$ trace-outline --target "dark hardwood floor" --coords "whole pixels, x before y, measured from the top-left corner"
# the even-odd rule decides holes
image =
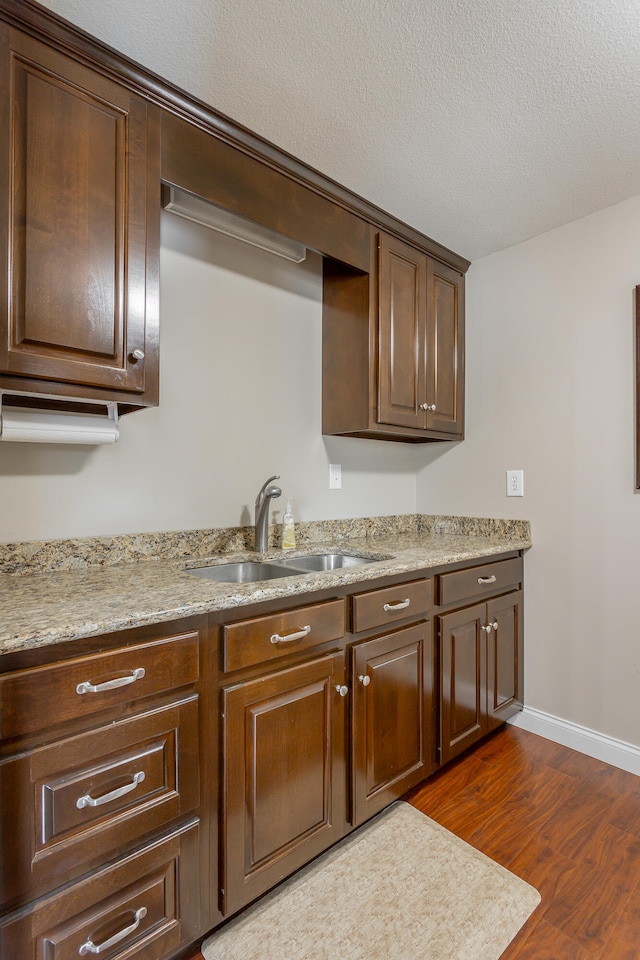
[[[543,901],[504,953],[501,960],[638,960],[640,956],[640,778],[534,735],[508,725],[405,797],[417,808],[539,889]],[[200,952],[189,960],[201,960]]]
[[[537,888],[543,901],[503,955],[501,960],[638,960],[640,953],[640,778],[534,735],[508,726],[407,796],[414,806]]]

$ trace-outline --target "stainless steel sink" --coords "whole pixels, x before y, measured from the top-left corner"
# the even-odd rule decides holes
[[[250,583],[270,580],[294,575],[294,571],[267,562],[249,561],[225,563],[199,567],[187,568],[187,572],[202,578],[220,582],[233,583]]]
[[[253,583],[281,578],[303,573],[328,571],[375,562],[375,558],[368,558],[355,555],[330,552],[299,557],[278,559],[277,561],[245,561],[215,564],[205,566],[185,568],[187,572],[202,578],[225,583]]]
[[[375,558],[368,558],[355,555],[336,553],[323,553],[294,558],[278,559],[278,564],[288,567],[306,571],[324,571],[355,566],[375,562]]]

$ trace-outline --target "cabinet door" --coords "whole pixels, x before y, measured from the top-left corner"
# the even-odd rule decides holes
[[[140,394],[157,388],[157,267],[159,212],[159,139],[155,108],[123,87],[48,46],[5,26],[0,28],[0,70],[2,74],[0,120],[3,214],[0,226],[0,254],[9,271],[0,284],[0,373],[37,380],[40,392],[48,393],[46,381]]]
[[[522,626],[523,604],[523,591],[516,591],[487,602],[487,618],[492,627],[491,632],[487,634],[488,654],[488,676],[487,699],[488,729],[493,730],[522,708],[523,688],[523,631]]]
[[[440,649],[440,762],[444,764],[476,742],[487,733],[486,702],[486,683],[487,673],[485,632],[482,628],[486,625],[486,604],[479,604],[437,618]]]
[[[352,648],[352,824],[361,823],[425,778],[432,770],[433,639],[431,621],[423,623],[363,642]]]
[[[223,689],[224,738],[224,912],[234,911],[266,890],[340,838],[344,828],[345,787],[344,728],[345,701],[338,689],[344,682],[344,655],[337,653]]]
[[[462,437],[464,426],[464,278],[452,269],[429,259],[427,281],[427,402],[430,407],[427,417],[427,429]]]
[[[378,406],[378,420],[382,423],[425,429],[427,415],[421,405],[426,403],[427,390],[426,377],[426,361],[427,257],[408,245],[381,233],[379,237],[379,305]]]

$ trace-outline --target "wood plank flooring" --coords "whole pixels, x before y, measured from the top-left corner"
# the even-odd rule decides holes
[[[542,902],[500,960],[638,960],[640,956],[640,778],[508,725],[405,797],[417,808],[540,890]],[[199,951],[188,960],[203,960]]]
[[[639,960],[640,949],[640,778],[534,735],[507,725],[488,740],[405,797],[417,808],[537,888],[543,897],[540,905],[505,952],[500,960]]]

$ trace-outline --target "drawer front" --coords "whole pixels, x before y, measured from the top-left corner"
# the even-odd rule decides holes
[[[429,579],[421,579],[351,596],[352,632],[356,633],[378,627],[382,627],[390,623],[408,618],[423,617],[429,614],[433,608],[433,581]]]
[[[39,901],[30,913],[0,928],[0,956],[26,960],[75,960],[79,957],[103,956],[111,960],[149,960],[171,953],[202,933],[199,913],[198,826],[195,822],[133,855],[52,896]]]
[[[163,827],[178,816],[194,810],[199,806],[198,749],[198,698],[194,695],[180,703],[63,740],[0,764],[0,813],[3,823],[11,824],[16,843],[3,845],[0,855],[0,902],[5,902],[42,884],[57,884],[61,877],[112,857],[147,833]]]
[[[197,681],[199,673],[198,650],[198,633],[191,632],[178,635],[164,636],[156,641],[83,657],[41,667],[10,673],[0,678],[0,737],[6,739],[50,728],[52,724],[86,717],[130,701],[137,701],[147,696],[171,690]]]
[[[438,576],[438,602],[441,607],[454,603],[474,602],[483,597],[493,595],[520,584],[523,576],[523,566],[521,557],[508,560],[495,562]]]
[[[345,632],[345,600],[334,600],[271,615],[250,619],[223,627],[224,670],[230,671],[279,658],[285,655],[342,638]]]

